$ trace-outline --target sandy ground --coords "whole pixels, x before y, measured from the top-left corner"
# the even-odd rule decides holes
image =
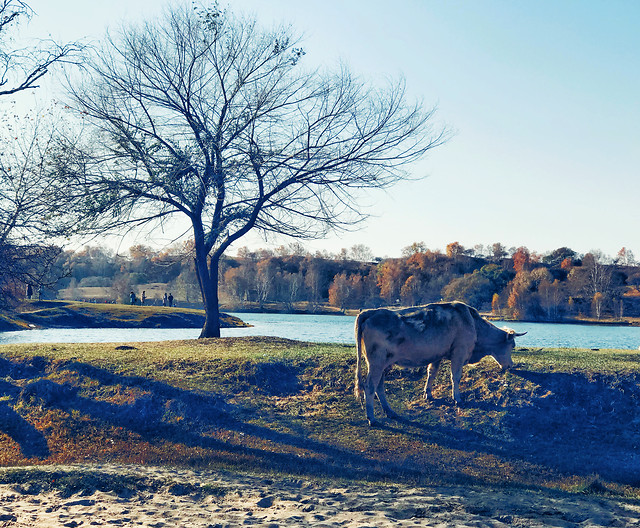
[[[157,480],[163,484],[154,492],[142,491],[121,495],[96,491],[90,494],[66,496],[57,491],[32,496],[14,485],[0,485],[0,527],[70,527],[109,526],[178,527],[182,528],[251,526],[282,527],[407,527],[411,526],[504,527],[540,527],[640,526],[640,500],[546,492],[503,490],[474,487],[442,487],[416,488],[397,486],[372,487],[368,485],[339,487],[302,480],[261,478],[226,472],[196,471],[131,466],[72,466],[72,468],[104,473],[126,474]],[[213,494],[180,493],[180,484],[208,486],[219,491]]]

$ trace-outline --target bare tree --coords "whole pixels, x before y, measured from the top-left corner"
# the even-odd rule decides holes
[[[29,115],[0,130],[0,143],[2,147],[0,154],[0,285],[5,305],[19,293],[25,284],[37,289],[56,280],[47,274],[61,250],[52,238],[65,232],[65,220],[70,219],[61,204],[52,198],[59,195],[55,190],[55,183],[48,178],[45,162],[53,144],[54,131],[41,115]]]
[[[60,45],[50,40],[42,41],[39,45],[22,48],[8,47],[12,40],[8,37],[17,27],[21,23],[31,18],[33,12],[27,3],[21,0],[0,0],[0,95],[8,95],[33,88],[37,88],[40,81],[54,64],[65,62],[72,62],[80,46],[76,43]]]
[[[118,36],[108,36],[104,46],[85,62],[87,70],[79,82],[71,82],[71,106],[93,127],[83,140],[68,140],[57,166],[82,205],[86,228],[102,229],[135,226],[180,215],[189,220],[195,244],[195,256],[207,317],[200,337],[219,337],[218,284],[219,261],[226,249],[252,229],[304,238],[318,237],[330,229],[353,225],[363,218],[356,202],[361,189],[385,187],[407,176],[403,168],[446,140],[448,131],[432,127],[433,110],[424,110],[421,103],[407,104],[403,81],[382,88],[370,86],[343,67],[336,73],[306,70],[301,63],[304,53],[289,27],[263,31],[253,19],[237,17],[214,8],[193,9],[184,6],[169,8],[161,20],[123,28]]]
[[[20,120],[5,115],[0,107],[0,222],[0,289],[3,293],[2,300],[7,301],[25,284],[38,288],[48,282],[47,274],[61,248],[50,242],[52,232],[61,226],[61,217],[55,214],[50,192],[52,182],[47,180],[44,161],[51,146],[51,129],[44,125],[45,120],[36,113],[25,116]],[[33,13],[28,4],[20,0],[0,0],[0,96],[8,96],[28,89],[37,88],[40,81],[54,64],[72,61],[80,47],[77,43],[61,45],[51,41],[44,41],[35,46],[20,48],[14,47],[16,40],[14,36],[21,22],[30,19]]]
[[[583,257],[582,262],[582,266],[588,273],[588,279],[586,285],[586,291],[589,297],[593,297],[599,293],[605,295],[609,295],[612,278],[612,270],[609,263],[610,259],[599,250],[592,250]]]

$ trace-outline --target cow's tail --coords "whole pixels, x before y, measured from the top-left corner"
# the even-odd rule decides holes
[[[363,345],[362,340],[362,324],[366,317],[363,312],[360,312],[356,318],[355,325],[356,355],[355,384],[354,392],[356,399],[360,400],[363,393],[363,385],[364,381],[362,375],[361,369],[362,365],[362,349]]]

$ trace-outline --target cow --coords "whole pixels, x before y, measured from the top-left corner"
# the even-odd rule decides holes
[[[515,345],[515,337],[526,334],[507,329],[500,329],[479,315],[475,309],[461,302],[441,302],[401,310],[375,309],[362,311],[356,318],[355,331],[357,356],[355,376],[355,393],[358,400],[364,391],[366,415],[370,425],[375,425],[374,398],[376,394],[386,415],[391,418],[400,418],[390,407],[385,396],[384,381],[386,371],[394,364],[404,368],[428,366],[424,395],[427,400],[432,398],[431,390],[442,360],[447,358],[451,363],[452,395],[456,404],[462,404],[459,388],[463,365],[479,362],[484,356],[491,356],[505,370],[513,366],[511,353]],[[361,370],[363,351],[368,367],[368,374],[363,381]]]

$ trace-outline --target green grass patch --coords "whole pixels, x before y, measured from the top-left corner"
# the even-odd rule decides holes
[[[466,368],[460,388],[466,404],[459,408],[452,405],[448,367],[440,371],[432,403],[421,399],[426,369],[407,370],[393,369],[388,375],[387,391],[391,405],[404,416],[403,420],[383,419],[381,427],[368,428],[361,404],[353,396],[355,353],[353,346],[305,343],[275,338],[246,337],[209,340],[115,344],[29,344],[0,346],[0,465],[9,466],[95,462],[173,465],[276,473],[287,476],[424,484],[468,484],[554,488],[583,493],[615,492],[636,495],[640,494],[640,462],[636,454],[640,443],[640,370],[637,352],[608,350],[517,350],[515,369],[503,375],[490,359]]]

